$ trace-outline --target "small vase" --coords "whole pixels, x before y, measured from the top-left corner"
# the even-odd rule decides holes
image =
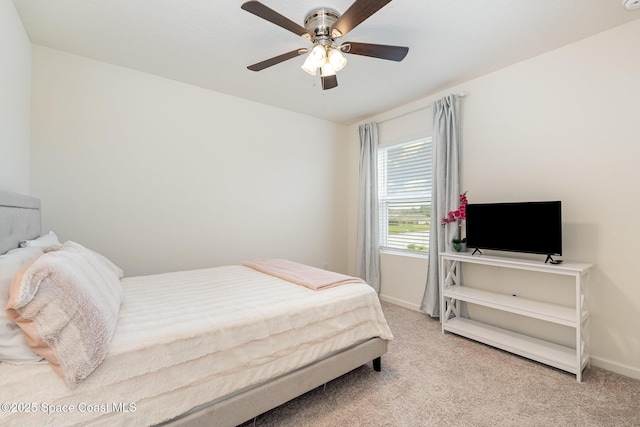
[[[462,226],[461,221],[458,221],[457,226],[458,226],[457,233],[457,238],[453,239],[452,241],[452,245],[453,249],[457,252],[462,252],[466,251],[466,239],[462,239],[461,232]]]
[[[454,239],[452,242],[452,246],[455,251],[458,252],[464,252],[467,250],[466,243],[458,239]]]

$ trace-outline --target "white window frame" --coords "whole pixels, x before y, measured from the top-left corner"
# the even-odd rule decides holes
[[[402,236],[389,234],[389,207],[394,204],[399,207],[418,209],[419,206],[429,206],[427,212],[430,212],[431,203],[432,159],[431,136],[378,148],[378,184],[380,248],[381,252],[392,252],[404,255],[428,257],[428,248],[430,228],[430,215],[426,216],[427,230],[415,232],[409,237],[405,232]],[[410,185],[411,180],[405,182],[401,191],[394,191],[389,188],[390,182],[389,171],[387,167],[389,155],[398,155],[399,151],[407,147],[416,146],[420,144],[426,145],[427,155],[423,152],[418,159],[413,156],[413,164],[409,163],[405,164],[407,168],[401,172],[408,174],[403,178],[414,178],[415,188]],[[422,225],[426,219],[416,215],[406,214],[407,220],[411,222],[415,219],[416,224]],[[425,248],[424,250],[409,249],[409,245],[413,243]],[[415,161],[426,162],[416,168]],[[391,173],[402,171],[397,169]]]

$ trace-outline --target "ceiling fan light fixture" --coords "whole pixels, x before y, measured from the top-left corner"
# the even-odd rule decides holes
[[[313,47],[307,58],[310,66],[314,66],[316,68],[321,67],[325,62],[327,58],[327,54],[326,49],[323,45],[318,44]]]
[[[333,67],[331,63],[328,61],[326,61],[321,68],[321,76],[323,77],[332,76],[336,75],[336,71]]]
[[[342,54],[346,53],[400,62],[408,54],[409,47],[363,43],[349,42],[338,45],[334,39],[344,36],[392,0],[354,0],[347,10],[342,14],[333,9],[322,7],[313,9],[305,16],[304,27],[268,7],[257,0],[250,0],[242,3],[242,9],[310,41],[311,47],[291,51],[246,67],[252,71],[259,71],[288,60],[300,55],[307,54],[304,62],[301,67],[303,71],[315,76],[320,68],[323,91],[337,87],[336,73],[346,66],[347,60]],[[640,3],[640,0],[620,0],[624,4],[629,3],[633,4]]]
[[[342,55],[338,49],[332,48],[328,55],[328,61],[331,65],[334,71],[337,72],[341,70],[345,67],[347,63],[347,59]]]
[[[312,64],[312,61],[311,61],[309,56],[308,55],[305,61],[301,67],[301,69],[311,75],[315,76],[317,72],[318,67]]]

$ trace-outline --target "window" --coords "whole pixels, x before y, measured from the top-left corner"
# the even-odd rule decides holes
[[[431,137],[380,149],[378,153],[378,179],[380,230],[380,244],[382,249],[389,249],[422,253],[428,252],[428,247],[430,228],[432,168],[432,160]]]

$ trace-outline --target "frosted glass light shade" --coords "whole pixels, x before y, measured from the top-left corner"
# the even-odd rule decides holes
[[[327,76],[331,76],[336,74],[336,71],[333,67],[331,63],[327,60],[322,67],[321,72],[321,76],[325,77]]]
[[[308,56],[307,60],[310,60],[309,65],[316,67],[314,68],[321,67],[325,63],[326,59],[326,55],[327,55],[325,47],[321,45],[316,45],[311,51]]]
[[[317,44],[310,51],[301,68],[310,75],[316,75],[319,67],[321,70],[321,76],[332,76],[336,74],[336,72],[344,68],[347,63],[347,59],[343,56],[339,50],[334,47],[330,47],[328,48],[321,44]]]
[[[328,60],[332,67],[335,72],[339,71],[345,67],[347,63],[347,59],[342,55],[338,49],[331,49],[328,56]]]
[[[304,71],[311,75],[316,75],[317,71],[317,66],[312,65],[312,61],[310,59],[308,55],[305,61],[301,67]]]

